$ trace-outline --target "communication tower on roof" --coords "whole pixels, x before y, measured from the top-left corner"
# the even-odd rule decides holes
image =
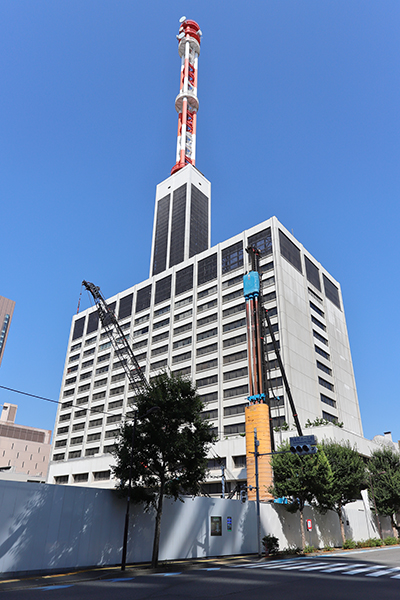
[[[196,120],[199,103],[197,95],[198,65],[198,59],[200,52],[200,46],[202,33],[199,26],[195,21],[186,19],[186,17],[180,18],[180,25],[179,32],[177,36],[178,42],[178,50],[181,60],[180,90],[175,102],[175,107],[178,113],[178,128],[177,139],[176,162],[171,171],[171,175],[188,164],[195,165],[196,147]]]

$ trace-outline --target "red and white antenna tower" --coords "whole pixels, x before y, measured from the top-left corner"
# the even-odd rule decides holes
[[[194,21],[182,17],[180,20],[181,23],[177,37],[179,43],[178,48],[179,54],[181,58],[181,68],[180,91],[175,101],[175,107],[178,113],[178,127],[177,142],[176,163],[172,169],[171,174],[176,172],[187,164],[195,165],[196,139],[196,117],[199,104],[197,96],[197,87],[198,57],[200,53],[200,46],[202,33],[198,24]]]

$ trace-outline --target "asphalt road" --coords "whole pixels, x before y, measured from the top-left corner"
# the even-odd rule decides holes
[[[270,597],[286,600],[338,600],[377,599],[388,600],[400,598],[400,547],[341,553],[272,561],[248,559],[207,562],[189,566],[184,563],[175,563],[157,572],[141,569],[128,569],[123,575],[120,571],[108,569],[40,578],[21,579],[0,582],[0,599],[39,600],[43,598],[55,600],[171,600],[188,599],[265,600]]]

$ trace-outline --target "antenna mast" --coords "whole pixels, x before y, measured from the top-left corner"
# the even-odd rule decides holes
[[[196,145],[196,120],[199,103],[197,96],[198,60],[202,33],[198,24],[194,21],[182,17],[180,20],[181,23],[177,37],[178,41],[178,51],[181,58],[181,66],[180,91],[175,101],[175,107],[178,113],[178,130],[177,139],[176,162],[171,171],[171,175],[181,169],[187,164],[195,165]]]

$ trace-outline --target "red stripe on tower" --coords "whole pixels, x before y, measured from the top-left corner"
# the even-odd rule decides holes
[[[178,49],[181,60],[180,91],[175,101],[175,107],[178,113],[178,130],[177,139],[176,162],[171,171],[171,175],[188,164],[195,165],[196,145],[196,115],[199,105],[197,96],[198,62],[202,32],[196,22],[182,17],[180,20],[179,34],[177,35],[178,43]]]

